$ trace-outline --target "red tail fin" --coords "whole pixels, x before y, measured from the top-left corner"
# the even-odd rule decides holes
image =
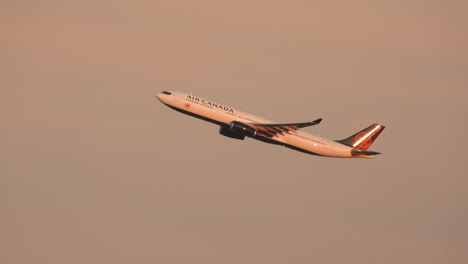
[[[351,147],[364,151],[366,151],[376,139],[381,132],[382,132],[385,127],[385,126],[378,124],[374,124],[362,130],[350,137],[342,140],[336,141],[338,142]]]

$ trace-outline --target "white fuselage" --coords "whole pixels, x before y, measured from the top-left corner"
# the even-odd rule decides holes
[[[243,112],[234,109],[223,104],[216,103],[207,99],[180,92],[171,92],[171,95],[159,94],[156,96],[161,102],[174,109],[219,125],[227,125],[233,121],[237,121],[245,123],[262,123],[264,124],[273,123],[272,121]],[[351,153],[352,148],[342,144],[307,133],[296,131],[275,135],[272,139],[276,144],[288,146],[288,147],[311,154],[314,154],[323,156],[348,158],[353,157]]]

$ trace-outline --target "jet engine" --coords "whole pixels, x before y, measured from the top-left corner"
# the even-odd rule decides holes
[[[219,133],[224,136],[236,139],[244,140],[246,136],[251,137],[255,136],[256,134],[256,130],[249,126],[241,122],[236,121],[232,121],[229,125],[229,126],[225,125],[221,125],[220,128]]]

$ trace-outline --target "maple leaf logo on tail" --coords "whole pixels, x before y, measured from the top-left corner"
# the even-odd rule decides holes
[[[357,145],[359,146],[354,146],[359,149],[366,150],[370,147],[373,142],[371,137],[367,137],[366,138],[367,134],[366,132],[360,132],[362,133],[358,133],[355,138],[356,142],[359,142],[362,138],[363,140]]]
[[[342,140],[336,141],[338,142],[351,147],[361,150],[366,151],[372,144],[385,127],[385,126],[378,124],[374,124],[370,126],[347,138]]]

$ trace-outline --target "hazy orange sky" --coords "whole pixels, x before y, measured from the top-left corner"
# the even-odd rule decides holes
[[[2,98],[0,114],[2,125],[0,160],[1,190],[0,263],[341,263],[468,263],[467,123],[468,49],[468,4],[463,1],[298,1],[141,1],[36,1],[20,0],[3,2],[0,13]],[[155,100],[154,95],[164,89],[188,92],[279,122],[298,122],[324,118],[322,124],[304,130],[331,139],[342,139],[375,122],[388,126],[371,149],[384,153],[373,160],[352,160],[320,158],[248,139],[242,142],[219,136],[217,126],[176,113]]]

